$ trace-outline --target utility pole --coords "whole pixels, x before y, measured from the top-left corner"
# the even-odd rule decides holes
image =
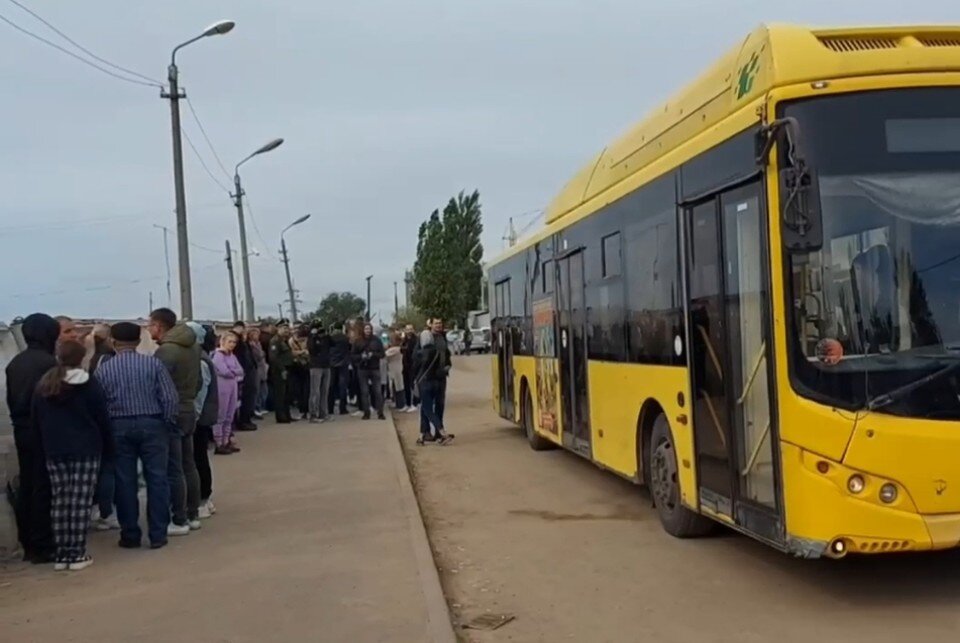
[[[366,277],[367,296],[366,299],[366,319],[368,322],[372,319],[371,314],[371,282],[373,274]]]
[[[509,225],[507,239],[509,247],[514,247],[517,242],[517,235],[516,231],[514,227],[514,220],[511,216],[509,220]]]
[[[281,246],[282,262],[284,263],[288,290],[291,314],[291,323],[297,323],[297,318],[296,297],[294,292],[291,275],[289,267],[289,259],[285,241],[285,240],[281,234]]]
[[[188,320],[193,318],[192,297],[192,286],[190,270],[186,207],[179,100],[187,95],[180,90],[178,84],[178,69],[175,63],[175,49],[168,70],[169,92],[161,91],[161,97],[170,99],[174,171],[179,280],[181,311],[181,317]],[[169,280],[168,276],[168,300],[169,298]],[[164,239],[166,245],[166,233]]]
[[[151,312],[154,310],[153,303],[153,295],[152,291],[149,291],[149,312]]]
[[[399,315],[398,284],[397,280],[393,282],[394,287],[395,311],[394,309],[395,316],[395,320]]]
[[[303,223],[309,219],[312,215],[308,214],[299,218],[283,229],[281,233],[281,246],[282,262],[284,263],[290,301],[291,313],[291,323],[297,323],[297,318],[296,295],[293,287],[289,264],[289,259],[284,236],[287,231],[293,227]]]
[[[180,49],[205,37],[226,34],[234,28],[235,22],[228,20],[223,20],[208,27],[200,34],[176,46],[172,51],[168,70],[169,92],[161,88],[161,97],[170,100],[174,171],[178,251],[179,276],[181,303],[181,319],[193,320],[192,291],[189,257],[189,249],[185,195],[179,100],[187,95],[179,89],[176,55]]]
[[[162,225],[154,224],[152,227],[163,230],[164,252],[166,271],[166,276],[167,306],[170,306],[172,302],[171,285],[171,274],[169,258],[168,239],[168,235],[170,231],[168,227]]]
[[[279,315],[278,319],[282,319],[283,317],[283,315],[282,302],[280,303],[278,303],[278,315]]]
[[[226,254],[226,262],[229,278],[230,292],[233,320],[238,320],[239,318],[237,298],[233,266],[232,255],[229,240],[225,240]]]
[[[248,258],[247,241],[243,208],[243,199],[244,193],[242,189],[240,176],[236,171],[234,179],[234,204],[237,210],[239,226],[241,262],[241,266],[243,279],[244,301],[245,308],[244,313],[245,321],[250,322],[254,321],[254,305]]]
[[[412,281],[413,279],[411,271],[407,270],[405,273],[405,306],[410,307],[411,287]]]

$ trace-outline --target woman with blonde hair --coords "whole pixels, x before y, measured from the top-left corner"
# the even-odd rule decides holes
[[[231,441],[233,420],[238,408],[239,401],[238,397],[239,387],[244,377],[244,370],[233,352],[240,338],[233,331],[227,331],[220,338],[220,345],[214,353],[212,360],[216,370],[218,393],[218,421],[214,429],[215,455],[228,455],[240,451]]]

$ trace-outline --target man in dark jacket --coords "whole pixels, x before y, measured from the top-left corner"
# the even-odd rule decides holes
[[[24,550],[24,559],[36,563],[53,562],[54,546],[50,518],[50,484],[41,437],[33,430],[31,413],[34,393],[37,383],[46,372],[57,365],[54,353],[60,330],[59,323],[47,314],[35,313],[24,319],[21,330],[28,348],[13,358],[6,368],[7,402],[13,426],[19,465],[19,490],[16,513],[19,540]]]
[[[369,323],[365,323],[362,332],[362,336],[354,345],[353,349],[354,361],[358,373],[362,416],[363,420],[369,420],[371,416],[371,392],[378,418],[382,420],[386,419],[383,410],[383,399],[381,389],[381,382],[380,363],[384,356],[384,348],[380,338],[373,333],[373,326]]]
[[[344,331],[344,323],[340,322],[336,326],[334,330],[330,335],[330,350],[331,384],[333,391],[328,400],[328,412],[332,417],[338,402],[340,415],[348,415],[347,403],[350,373],[351,347],[348,339]]]
[[[328,412],[328,401],[331,373],[331,339],[321,322],[315,322],[311,327],[308,342],[308,348],[310,359],[310,379],[309,412],[311,422],[323,422],[333,417]]]
[[[190,529],[199,529],[200,482],[194,455],[193,436],[196,425],[195,399],[201,385],[200,356],[200,347],[193,331],[183,323],[178,323],[176,313],[166,308],[161,308],[151,312],[148,326],[151,336],[159,345],[154,355],[167,367],[176,387],[179,399],[179,409],[178,416],[179,434],[172,437],[169,453],[169,470],[172,522],[171,535],[183,535],[183,527]]]
[[[416,375],[414,365],[414,361],[418,346],[418,339],[413,324],[407,324],[404,329],[401,347],[404,385],[409,397],[410,408],[413,409],[417,406],[419,399],[415,392],[414,381]]]
[[[446,384],[451,366],[451,356],[443,330],[443,322],[439,319],[432,319],[432,331],[422,333],[415,366],[418,374],[416,382],[421,396],[421,434],[418,444],[435,441],[441,444],[448,444],[455,436],[445,431],[443,418],[445,407]],[[435,428],[435,434],[431,430],[431,424]]]
[[[258,427],[253,421],[253,417],[259,385],[257,370],[257,364],[247,341],[246,324],[240,320],[233,324],[233,331],[239,338],[234,354],[244,371],[244,380],[240,386],[239,397],[240,404],[236,421],[236,429],[240,431],[255,431]]]

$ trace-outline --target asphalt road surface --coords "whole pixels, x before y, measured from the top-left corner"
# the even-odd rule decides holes
[[[533,452],[518,430],[493,414],[490,399],[490,357],[473,355],[456,361],[448,398],[448,429],[457,436],[453,445],[416,447],[417,415],[398,416],[398,422],[448,601],[463,641],[586,641],[739,642],[948,641],[960,634],[960,552],[810,561],[793,558],[730,531],[700,540],[679,540],[663,533],[647,492],[565,451]],[[482,615],[515,617],[497,630],[460,629],[462,625]]]

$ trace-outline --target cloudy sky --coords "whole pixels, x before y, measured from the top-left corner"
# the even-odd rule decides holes
[[[763,21],[831,24],[944,22],[957,19],[949,0],[763,0],[350,0],[203,0],[91,0],[87,2],[20,0],[96,55],[150,77],[164,79],[170,50],[221,17],[238,23],[233,33],[197,42],[179,54],[182,83],[226,169],[268,140],[285,136],[284,146],[245,165],[242,174],[252,209],[247,231],[259,255],[250,259],[258,314],[275,314],[286,287],[278,254],[280,229],[307,212],[311,220],[287,234],[295,280],[308,309],[330,290],[364,291],[364,276],[373,274],[373,311],[392,312],[394,288],[414,259],[418,223],[459,190],[481,190],[488,257],[499,252],[510,215],[523,227],[583,162]],[[37,310],[80,316],[128,317],[146,314],[151,290],[156,305],[167,304],[162,231],[153,225],[175,226],[169,108],[156,89],[116,80],[0,23],[0,69],[4,85],[0,151],[0,321]],[[187,201],[196,317],[230,317],[224,239],[238,246],[237,217],[226,192],[205,172],[185,142]],[[71,48],[9,0],[0,0],[0,16]],[[185,104],[183,125],[218,181],[229,185]],[[173,307],[178,308],[175,239],[170,237]]]

